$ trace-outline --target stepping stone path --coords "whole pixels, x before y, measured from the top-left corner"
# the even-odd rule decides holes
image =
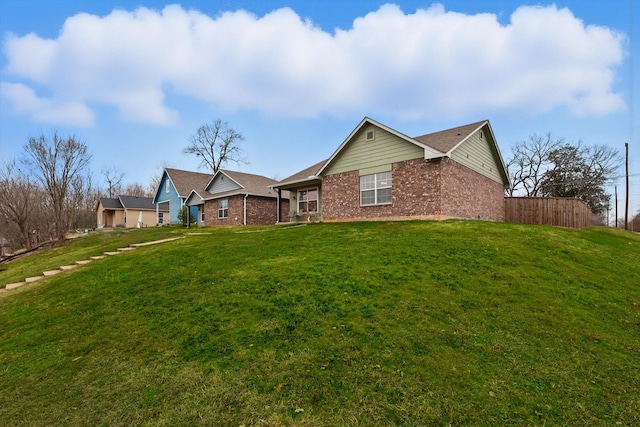
[[[5,285],[4,287],[0,287],[0,293],[4,292],[11,289],[17,288],[28,283],[34,282],[38,280],[58,274],[62,272],[71,270],[80,266],[111,256],[117,255],[126,252],[132,251],[140,247],[148,246],[167,242],[185,238],[183,235],[182,237],[169,238],[161,240],[142,243],[132,244],[128,247],[123,248],[119,248],[115,251],[104,252],[103,255],[90,257],[90,259],[77,261],[74,265],[61,266],[58,270],[45,271],[41,276],[37,276],[26,278],[23,282],[19,282]]]

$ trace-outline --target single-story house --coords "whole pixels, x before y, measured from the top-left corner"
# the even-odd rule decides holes
[[[202,191],[210,181],[213,176],[210,174],[193,172],[170,168],[165,168],[152,202],[158,206],[163,203],[169,203],[169,213],[168,217],[163,217],[162,212],[158,208],[158,223],[163,224],[180,223],[179,212],[184,205],[187,198],[194,189]],[[192,208],[191,212],[194,217],[197,217],[198,213],[196,208]]]
[[[125,195],[121,195],[116,198],[100,198],[96,206],[97,216],[97,227],[102,228],[125,227],[129,228],[134,227],[139,227],[154,226],[158,223],[158,211],[160,214],[160,219],[169,212],[169,208],[168,204],[154,205],[152,197],[141,197]]]
[[[509,184],[508,174],[489,121],[482,121],[416,137],[409,137],[366,116],[347,137],[330,158],[282,180],[272,187],[277,191],[290,191],[289,217],[290,221],[347,221],[354,220],[476,218],[495,221],[504,221],[504,193]]]
[[[197,210],[197,221],[200,226],[241,225],[264,225],[277,223],[282,215],[288,215],[289,207],[288,192],[277,192],[271,186],[276,185],[277,181],[263,176],[227,170],[218,170],[202,190],[193,189],[186,199],[185,204]]]

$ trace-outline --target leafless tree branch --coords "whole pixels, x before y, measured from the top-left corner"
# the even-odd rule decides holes
[[[242,156],[242,150],[239,144],[244,140],[244,136],[229,126],[227,122],[217,119],[211,124],[206,124],[198,128],[195,135],[191,136],[189,140],[189,144],[182,152],[186,154],[194,154],[200,158],[200,166],[208,169],[214,174],[223,166],[228,162],[243,163],[248,163],[246,159]]]

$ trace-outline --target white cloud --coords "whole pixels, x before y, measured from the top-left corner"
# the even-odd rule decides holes
[[[94,114],[87,106],[79,102],[70,102],[62,100],[42,98],[37,96],[33,89],[25,85],[18,83],[12,83],[0,82],[0,96],[10,102],[13,108],[14,113],[31,117],[32,121],[51,124],[64,124],[82,126],[88,126],[93,124],[94,120]]]
[[[411,118],[457,115],[472,112],[485,116],[487,111],[508,110],[535,116],[562,107],[577,115],[602,115],[625,108],[620,94],[613,93],[614,72],[623,59],[624,37],[604,27],[587,26],[567,9],[551,7],[521,7],[514,12],[508,25],[501,25],[494,14],[468,15],[446,11],[440,4],[407,15],[394,5],[388,5],[355,20],[351,29],[329,33],[300,18],[292,9],[282,8],[259,18],[244,11],[228,12],[214,18],[173,4],[159,12],[143,8],[131,12],[116,10],[104,18],[82,13],[68,18],[57,40],[44,40],[34,34],[6,37],[4,48],[8,59],[7,72],[21,81],[21,85],[4,84],[2,93],[19,113],[52,119],[52,104],[67,110],[62,117],[75,108],[84,122],[88,122],[87,103],[100,103],[116,107],[125,120],[162,124],[174,123],[179,114],[166,105],[167,91],[203,100],[225,109],[249,109],[282,116],[342,115],[347,113],[380,114]],[[26,83],[47,88],[53,94],[50,100],[39,99]]]

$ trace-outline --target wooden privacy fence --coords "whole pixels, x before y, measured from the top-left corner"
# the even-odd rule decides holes
[[[505,221],[529,224],[535,224],[559,226],[573,228],[581,228],[590,226],[592,214],[590,210],[586,204],[580,200],[573,198],[520,197],[505,197]]]

